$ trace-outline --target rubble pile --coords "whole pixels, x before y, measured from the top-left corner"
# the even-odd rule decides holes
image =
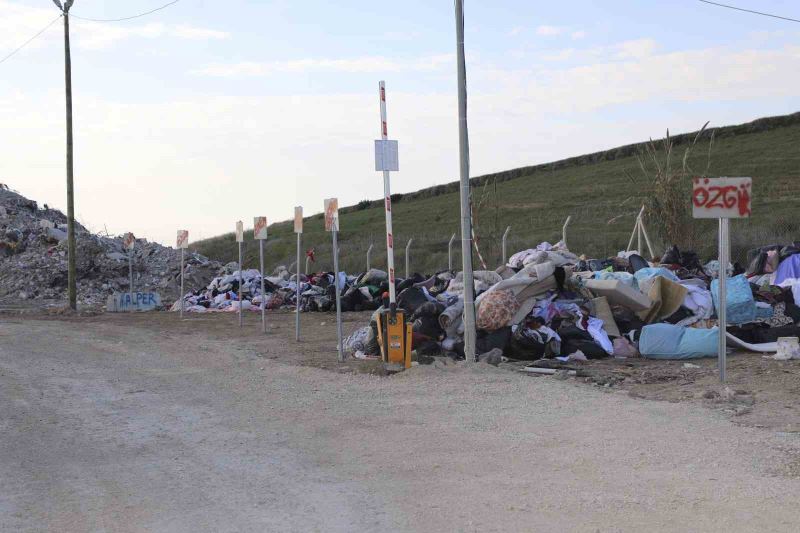
[[[67,296],[67,220],[64,214],[45,205],[41,209],[36,202],[28,199],[4,186],[0,186],[0,301],[16,302],[29,300],[63,302]],[[78,303],[85,306],[100,307],[105,305],[108,297],[115,292],[129,292],[128,252],[123,249],[123,238],[93,234],[76,222],[76,259]],[[137,238],[133,254],[134,290],[141,292],[155,292],[171,302],[179,296],[180,251]],[[219,270],[220,264],[198,254],[186,253],[186,287],[201,287],[208,278]]]
[[[589,359],[644,357],[655,359],[687,359],[716,356],[718,340],[718,261],[701,264],[697,254],[672,247],[661,257],[648,262],[637,252],[620,252],[616,257],[593,259],[571,253],[563,243],[541,245],[518,253],[496,271],[475,272],[477,347],[478,357],[494,364],[504,358],[532,362],[532,366],[551,369],[554,365],[573,365]],[[794,303],[800,296],[800,247],[794,244],[769,246],[751,251],[747,268],[728,264],[727,301],[728,347],[781,355],[781,344],[798,347],[800,308]],[[426,278],[404,280],[398,290],[398,305],[413,324],[413,349],[419,362],[433,362],[433,355],[464,359],[463,280],[460,274],[445,272]],[[377,316],[379,308],[369,324],[358,330],[346,341],[346,349],[358,359],[378,355]]]

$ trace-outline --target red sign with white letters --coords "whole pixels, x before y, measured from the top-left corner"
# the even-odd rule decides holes
[[[716,178],[694,177],[693,182],[692,201],[694,218],[747,218],[751,215],[752,193],[752,179],[748,177],[738,177],[732,178],[726,177]]]

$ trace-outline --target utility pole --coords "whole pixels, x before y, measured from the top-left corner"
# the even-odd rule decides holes
[[[464,25],[463,0],[455,0],[457,48],[458,96],[460,172],[460,193],[461,215],[462,250],[464,289],[464,349],[467,362],[476,362],[476,327],[474,297],[474,280],[472,260],[472,229],[469,172],[469,147],[467,121],[467,107],[466,74],[464,47]]]
[[[54,4],[63,12],[64,26],[65,80],[66,112],[66,162],[67,184],[67,219],[68,263],[68,297],[70,309],[77,310],[76,270],[76,249],[74,203],[73,166],[73,143],[72,110],[71,56],[70,51],[69,16],[69,10],[73,4],[74,0],[65,0],[63,6],[60,0],[53,0]]]

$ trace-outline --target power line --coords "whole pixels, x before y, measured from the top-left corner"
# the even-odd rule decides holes
[[[30,38],[21,45],[9,53],[0,60],[0,65],[25,47],[51,27],[54,23],[60,19],[62,15],[59,15],[49,23],[45,27]]]
[[[87,18],[79,16],[73,14],[69,15],[73,18],[82,20],[86,21],[99,22],[117,22],[130,20],[142,17],[156,12],[164,9],[179,2],[181,0],[174,0],[159,7],[146,12],[131,16],[115,19],[99,19]]]
[[[719,3],[708,0],[697,0],[699,1],[708,4],[716,6],[749,13],[783,20],[788,21],[800,23],[800,19],[795,19],[778,15],[747,9],[729,5]]]

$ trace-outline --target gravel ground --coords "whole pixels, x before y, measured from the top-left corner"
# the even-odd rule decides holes
[[[797,502],[800,498],[800,438],[797,434],[737,426],[719,412],[693,404],[645,401],[567,381],[527,376],[484,365],[439,365],[415,368],[390,378],[373,375],[347,364],[337,372],[302,365],[310,357],[335,358],[330,336],[295,345],[285,322],[271,325],[270,335],[255,334],[257,317],[248,317],[247,336],[239,341],[219,332],[236,332],[234,316],[180,322],[173,314],[142,317],[0,318],[0,531],[558,531],[797,531]],[[333,328],[314,316],[315,327]]]

